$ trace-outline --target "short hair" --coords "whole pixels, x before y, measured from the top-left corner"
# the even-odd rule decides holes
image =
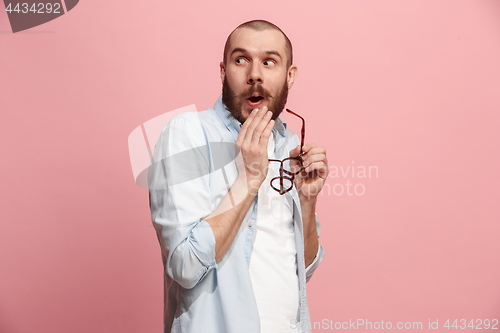
[[[253,20],[241,24],[231,32],[226,41],[224,49],[223,61],[225,65],[227,62],[227,54],[229,50],[229,41],[232,35],[237,29],[244,28],[248,28],[256,31],[271,30],[276,30],[282,33],[285,39],[285,50],[287,58],[287,67],[290,67],[293,63],[293,56],[292,45],[289,39],[283,31],[279,27],[272,23],[264,20]]]

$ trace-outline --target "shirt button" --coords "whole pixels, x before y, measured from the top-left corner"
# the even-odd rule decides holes
[[[248,224],[249,227],[252,227],[253,226],[253,222],[251,220]]]

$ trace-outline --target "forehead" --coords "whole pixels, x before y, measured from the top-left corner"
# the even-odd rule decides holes
[[[230,58],[232,50],[237,48],[241,48],[251,52],[255,52],[257,53],[269,51],[277,51],[284,57],[287,55],[285,50],[286,44],[285,38],[279,30],[269,29],[259,31],[247,28],[238,28],[232,34],[229,43],[228,55]]]

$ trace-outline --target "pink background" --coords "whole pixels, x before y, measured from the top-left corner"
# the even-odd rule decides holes
[[[320,197],[318,209],[322,223],[321,240],[327,255],[308,286],[312,320],[340,322],[362,319],[374,322],[422,322],[426,332],[429,320],[439,320],[439,332],[447,319],[500,319],[500,183],[499,170],[500,114],[500,0],[398,1],[320,1],[302,2],[252,1],[244,4],[231,1],[82,1],[69,14],[30,30],[12,35],[4,8],[0,12],[1,207],[0,216],[0,329],[1,333],[108,332],[160,332],[162,328],[162,267],[159,246],[150,220],[147,192],[134,183],[126,139],[133,129],[155,116],[194,103],[199,111],[211,107],[221,92],[218,68],[225,39],[235,25],[254,18],[266,18],[283,28],[293,42],[299,75],[290,95],[288,106],[306,118],[306,141],[327,147],[330,168],[337,167],[340,177],[328,179],[329,192]],[[361,178],[340,172],[351,166],[377,166],[379,177]],[[346,181],[364,186],[364,195],[347,195]],[[300,125],[288,117],[290,125],[298,131]]]

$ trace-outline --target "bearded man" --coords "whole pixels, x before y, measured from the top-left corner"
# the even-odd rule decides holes
[[[220,69],[223,91],[213,108],[201,112],[185,113],[173,118],[164,129],[157,143],[149,173],[150,202],[152,218],[162,250],[165,288],[164,332],[252,332],[311,332],[306,285],[323,258],[324,251],[318,240],[320,227],[315,211],[317,196],[328,175],[326,149],[311,143],[303,144],[278,115],[284,110],[288,93],[297,75],[297,66],[293,64],[291,43],[281,29],[267,21],[255,20],[241,24],[227,37]],[[277,163],[270,160],[291,158],[287,162]]]

